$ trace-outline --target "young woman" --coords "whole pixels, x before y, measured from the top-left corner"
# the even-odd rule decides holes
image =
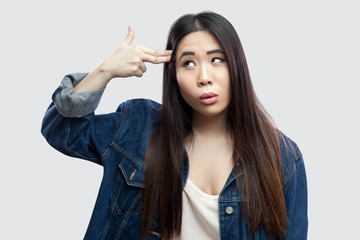
[[[73,74],[65,76],[60,87],[53,93],[53,100],[43,120],[42,133],[52,146],[65,154],[95,162],[104,167],[104,175],[85,239],[286,239],[307,239],[307,182],[302,155],[296,144],[275,128],[266,112],[257,100],[251,81],[244,53],[236,31],[224,17],[212,12],[203,12],[195,15],[183,15],[173,25],[169,34],[166,50],[157,50],[131,45],[135,32],[130,26],[128,35],[116,51],[93,71],[88,74]],[[145,62],[164,64],[162,105],[153,101],[144,99],[130,100],[121,104],[115,113],[94,116],[94,111],[108,82],[117,77],[142,76],[146,69]]]

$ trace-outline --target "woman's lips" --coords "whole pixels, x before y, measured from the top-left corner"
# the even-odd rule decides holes
[[[210,93],[212,92],[208,93],[205,93],[200,96],[200,100],[203,104],[207,104],[207,105],[216,103],[218,99],[218,95],[214,93]]]

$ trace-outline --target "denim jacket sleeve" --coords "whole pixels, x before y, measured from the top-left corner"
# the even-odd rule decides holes
[[[285,240],[306,240],[308,231],[308,209],[307,182],[305,169],[303,157],[301,152],[296,144],[291,140],[288,137],[285,144],[288,145],[288,159],[292,159],[288,162],[292,164],[290,164],[286,167],[287,175],[285,175],[285,182],[284,193],[286,206],[287,210],[288,222],[287,232]]]
[[[52,97],[53,101],[50,105],[43,119],[41,131],[43,135],[52,147],[69,156],[85,159],[102,165],[102,156],[104,155],[121,123],[121,111],[123,104],[119,106],[118,110],[113,113],[102,115],[95,115],[94,112],[102,96],[103,90],[73,94],[73,87],[84,78],[86,74],[77,73],[65,76],[59,88],[54,93]]]
[[[74,88],[88,73],[73,73],[65,76],[62,81],[60,86],[53,94],[52,98],[56,107],[60,114],[66,117],[81,117],[86,115],[95,111],[100,101],[102,95],[104,91],[104,89],[94,91],[84,92],[73,94]]]

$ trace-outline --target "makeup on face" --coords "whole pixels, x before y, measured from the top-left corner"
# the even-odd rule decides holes
[[[215,37],[210,33],[206,31],[197,31],[189,34],[182,39],[177,49],[176,56],[176,74],[177,80],[182,97],[190,106],[193,110],[194,114],[198,114],[208,116],[213,116],[225,112],[230,101],[230,76],[225,54],[221,46]]]
[[[218,99],[218,95],[214,93],[210,92],[208,93],[203,93],[200,97],[200,101],[203,103],[209,105],[207,104],[212,104],[216,103]]]

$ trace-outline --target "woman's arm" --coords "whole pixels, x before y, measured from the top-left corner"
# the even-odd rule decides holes
[[[121,125],[123,108],[127,104],[122,104],[115,113],[100,115],[95,115],[94,112],[100,100],[104,89],[109,81],[116,77],[142,76],[146,69],[144,62],[158,63],[162,63],[170,60],[171,52],[163,50],[154,50],[139,46],[132,46],[130,45],[134,37],[134,31],[130,26],[128,35],[116,51],[94,70],[89,74],[82,74],[78,73],[65,76],[60,86],[52,96],[53,100],[44,117],[41,130],[42,134],[52,147],[65,154],[71,156],[89,160],[97,163],[102,164],[102,157]]]
[[[113,54],[109,57],[79,83],[74,89],[74,93],[98,90],[105,88],[111,79],[118,77],[122,78],[134,76],[142,77],[146,70],[145,62],[148,62],[156,64],[170,61],[171,55],[171,51],[163,50],[156,50],[139,46],[130,46],[134,38],[134,30],[130,25],[128,34],[124,40]]]

